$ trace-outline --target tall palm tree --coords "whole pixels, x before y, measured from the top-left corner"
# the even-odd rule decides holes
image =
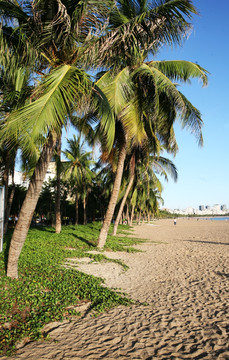
[[[9,257],[8,276],[17,277],[17,262],[30,223],[31,213],[39,193],[44,175],[55,146],[56,138],[68,118],[78,106],[83,94],[88,99],[92,89],[96,96],[97,106],[102,99],[104,106],[100,108],[100,114],[99,121],[103,130],[110,149],[112,145],[114,136],[114,121],[101,90],[96,85],[92,88],[92,84],[83,69],[93,63],[94,66],[113,67],[112,71],[122,68],[139,64],[148,52],[155,53],[162,43],[179,43],[184,33],[189,29],[188,17],[197,12],[189,0],[177,0],[163,1],[153,9],[148,7],[148,2],[142,0],[134,1],[121,0],[116,2],[110,1],[78,1],[44,0],[40,1],[30,2],[30,7],[22,3],[3,1],[0,5],[0,14],[9,21],[4,33],[14,47],[17,41],[20,45],[22,56],[35,59],[34,67],[41,80],[41,84],[31,98],[31,103],[9,118],[3,132],[4,136],[22,138],[28,150],[31,144],[31,139],[46,135],[47,141],[44,147],[31,184],[23,211],[24,222],[19,221],[11,242]],[[124,131],[122,137],[124,145],[119,152],[121,160],[126,151],[126,134]],[[128,17],[125,5],[129,4],[133,10]],[[11,29],[17,18],[19,26],[15,29]],[[32,206],[27,206],[29,198],[33,198]],[[124,77],[134,71],[123,71]],[[116,106],[116,114],[120,117],[120,112]],[[108,16],[111,12],[110,22]],[[84,101],[84,105],[90,102]],[[129,107],[125,106],[126,112]],[[30,49],[29,55],[27,49]]]
[[[168,146],[171,142],[171,136],[173,136],[173,122],[179,117],[183,126],[190,127],[191,131],[195,133],[200,143],[202,143],[202,135],[201,131],[202,123],[201,117],[199,112],[178,90],[176,86],[172,81],[174,79],[186,81],[193,77],[199,78],[203,81],[203,85],[207,83],[206,71],[195,64],[186,61],[174,62],[155,62],[151,61],[132,68],[129,67],[122,70],[113,78],[109,74],[105,74],[97,83],[106,95],[116,116],[116,131],[119,141],[119,159],[114,186],[107,212],[99,237],[98,244],[98,248],[103,248],[107,235],[116,204],[122,177],[124,163],[128,149],[135,144],[140,144],[148,138],[157,138]]]
[[[121,202],[117,216],[115,221],[112,235],[115,236],[117,232],[118,227],[125,204],[130,191],[135,181],[137,181],[137,174],[139,174],[139,167],[144,174],[148,177],[148,186],[145,188],[148,189],[151,187],[149,185],[150,181],[155,184],[155,177],[152,172],[158,173],[164,176],[167,181],[168,179],[167,173],[168,175],[169,173],[175,182],[177,179],[177,171],[175,165],[169,160],[160,156],[155,155],[155,149],[150,151],[150,144],[149,143],[141,147],[136,147],[132,150],[131,159],[126,163],[129,163],[129,172],[128,185],[126,186],[126,190]],[[150,204],[154,196],[150,196],[148,191],[146,203]]]
[[[147,163],[141,164],[136,168],[136,177],[133,188],[133,194],[131,198],[132,211],[131,216],[131,223],[132,223],[134,212],[135,207],[138,214],[138,223],[140,223],[142,215],[147,215],[149,222],[150,215],[157,213],[159,207],[159,203],[162,202],[161,194],[162,190],[162,186],[161,183],[155,174],[155,169],[152,168],[152,162],[150,167]],[[174,165],[169,162],[166,167],[176,176],[176,170]],[[159,162],[153,162],[157,169],[161,160],[164,166],[165,161],[161,157]],[[167,178],[167,172],[160,166],[160,170]]]
[[[31,73],[41,80],[40,84],[30,98],[28,105],[9,116],[1,134],[7,139],[20,139],[27,151],[31,150],[31,141],[45,135],[46,140],[32,178],[11,242],[8,260],[7,275],[13,277],[18,277],[17,265],[19,256],[26,237],[31,220],[39,195],[47,168],[55,147],[57,137],[60,133],[63,126],[78,104],[82,96],[90,93],[92,84],[88,76],[82,68],[82,64],[79,60],[82,46],[86,40],[88,45],[90,39],[98,35],[96,30],[101,31],[110,1],[92,1],[84,2],[80,0],[76,1],[45,0],[41,1],[30,1],[25,4],[21,2],[1,1],[0,6],[0,14],[4,19],[4,23],[1,29],[3,35],[13,49],[12,51],[25,59],[30,58],[35,61],[31,64]],[[108,118],[103,114],[102,119]],[[32,59],[32,53],[36,54]]]
[[[110,195],[112,191],[113,187],[114,179],[114,174],[113,163],[110,163],[110,162],[105,165],[102,161],[98,161],[97,165],[100,169],[97,173],[96,171],[96,176],[95,178],[96,184],[99,188],[99,201],[100,213],[100,217],[103,221],[105,214],[109,201]],[[96,169],[96,167],[94,171],[98,170]]]
[[[103,60],[108,64],[110,59],[111,70],[101,77],[97,84],[107,96],[115,115],[118,125],[117,130],[121,138],[119,150],[119,159],[114,186],[107,212],[98,240],[98,247],[103,249],[116,204],[119,191],[128,144],[132,142],[140,143],[148,137],[155,137],[156,133],[160,133],[160,137],[169,142],[172,126],[178,112],[184,125],[191,127],[192,131],[197,133],[201,143],[201,118],[199,112],[179,92],[171,80],[175,79],[186,81],[193,77],[200,78],[205,85],[207,83],[206,70],[189,62],[145,62],[149,53],[154,55],[163,44],[169,44],[180,43],[186,35],[190,25],[187,20],[196,10],[190,1],[162,1],[158,5],[141,0],[135,1],[119,0],[110,17],[110,25],[111,29],[110,38],[113,42],[113,47],[109,48]],[[160,104],[168,100],[165,107],[171,110],[172,117],[168,112],[166,117],[165,112]],[[106,46],[101,37],[100,44]]]
[[[73,134],[73,139],[67,140],[68,145],[68,149],[63,152],[67,160],[64,165],[64,171],[65,177],[71,184],[73,191],[75,195],[75,201],[76,217],[75,224],[78,224],[78,206],[79,198],[81,197],[83,203],[84,215],[84,224],[86,224],[86,203],[89,191],[92,184],[93,173],[91,169],[93,164],[91,152],[86,152],[84,148],[84,142],[82,142],[80,137],[76,138]]]
[[[28,68],[22,59],[15,57],[0,31],[0,56],[1,60],[0,75],[0,120],[3,124],[6,116],[13,111],[24,105],[29,94],[31,94],[32,88],[29,84],[30,81]],[[3,183],[5,187],[5,202],[4,206],[5,210],[4,223],[4,232],[7,232],[8,220],[13,199],[14,193],[14,185],[9,198],[8,196],[9,175],[11,171],[12,179],[13,179],[16,156],[19,145],[17,142],[14,147],[9,145],[4,137],[1,137],[0,146],[3,157],[2,161],[3,179]]]

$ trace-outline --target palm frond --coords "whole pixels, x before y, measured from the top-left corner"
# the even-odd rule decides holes
[[[208,82],[208,76],[207,78],[208,71],[197,64],[192,62],[181,60],[175,60],[173,61],[152,61],[148,63],[149,67],[153,66],[153,67],[158,69],[159,70],[171,80],[174,81],[181,81],[186,82],[193,78],[197,78],[201,80],[203,85],[203,86],[207,86]]]
[[[142,54],[152,52],[154,55],[163,44],[172,45],[177,44],[181,44],[183,40],[189,32],[191,27],[188,21],[197,12],[195,8],[189,0],[162,0],[146,5],[142,4],[138,1],[117,1],[116,5],[111,13],[109,28],[108,32],[86,45],[86,49],[83,55],[83,59],[87,61],[86,57],[92,58],[97,65],[112,64],[112,66],[123,66],[139,62],[140,57],[142,60]]]
[[[186,107],[185,111],[179,119],[183,128],[187,128],[192,132],[190,133],[194,134],[200,146],[203,146],[203,137],[202,132],[203,122],[200,111],[192,105],[192,103],[181,93],[180,92],[181,97],[182,97]]]
[[[82,95],[89,91],[91,84],[87,75],[83,71],[69,65],[64,65],[57,68],[46,77],[44,81],[36,90],[34,95],[38,99],[15,112],[14,112],[8,117],[6,122],[2,129],[7,139],[24,141],[23,137],[26,133],[35,140],[44,135],[53,130],[59,132],[61,128],[67,121],[67,117],[72,111],[72,107]]]
[[[180,110],[184,109],[185,105],[181,96],[174,83],[164,74],[156,68],[148,66],[147,64],[143,64],[136,72],[137,72],[142,76],[146,76],[147,74],[149,81],[151,81],[157,84],[157,86],[156,90],[157,90],[159,94],[162,93],[166,93],[169,98],[173,99],[174,106]]]
[[[130,73],[128,68],[123,68],[116,76],[112,76],[111,72],[108,72],[98,80],[96,84],[103,92],[107,98],[114,114],[118,117],[120,113],[125,107],[130,98],[133,91],[130,77]]]
[[[29,16],[23,9],[19,4],[19,2],[15,1],[0,1],[0,15],[6,24],[8,24],[12,25],[12,21],[18,20],[18,23],[23,22],[27,22],[29,18]]]
[[[153,166],[153,170],[157,173],[164,176],[165,180],[169,181],[168,180],[168,175],[167,175],[168,173],[175,182],[176,182],[178,177],[178,174],[177,169],[173,162],[170,160],[161,156],[157,157],[152,156],[151,159]]]
[[[129,141],[131,142],[131,146],[139,144],[141,144],[146,140],[147,136],[144,126],[144,124],[141,113],[138,106],[139,104],[138,100],[135,96],[124,108],[120,115],[120,119],[124,127],[125,131],[128,135]]]
[[[93,97],[93,107],[95,107],[96,113],[96,117],[99,122],[100,133],[103,138],[106,145],[108,151],[111,151],[112,146],[113,146],[115,134],[115,123],[114,114],[111,108],[111,105],[105,94],[100,88],[98,84],[95,84],[93,90],[94,88]]]

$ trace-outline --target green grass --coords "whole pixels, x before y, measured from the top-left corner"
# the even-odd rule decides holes
[[[90,257],[96,261],[113,261],[102,254],[88,254],[88,250],[95,250],[101,224],[93,222],[93,224],[63,227],[61,234],[56,234],[53,228],[30,229],[19,260],[19,279],[11,279],[5,276],[5,271],[9,244],[12,231],[7,234],[3,252],[0,255],[0,355],[12,353],[15,349],[17,341],[26,337],[29,341],[44,338],[41,327],[52,321],[59,321],[77,314],[75,310],[70,310],[68,306],[75,305],[83,300],[91,301],[91,309],[97,313],[103,311],[120,304],[127,305],[132,301],[122,294],[102,286],[103,280],[80,272],[73,269],[67,269],[62,266],[68,258]],[[109,235],[105,250],[114,251],[136,251],[132,246],[142,240],[124,237],[113,237]],[[127,266],[118,260],[112,260],[122,265],[126,270]],[[121,226],[121,231],[126,230],[128,226]]]

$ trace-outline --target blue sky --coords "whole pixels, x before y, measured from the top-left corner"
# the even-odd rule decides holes
[[[171,178],[167,184],[163,182],[164,188],[162,195],[164,202],[164,207],[184,209],[189,206],[196,208],[200,205],[226,204],[229,209],[229,130],[229,117],[227,107],[229,100],[229,92],[227,88],[229,77],[227,69],[229,55],[228,26],[229,0],[192,0],[201,14],[193,18],[193,31],[182,47],[173,49],[169,48],[161,50],[156,59],[163,60],[187,60],[196,62],[210,72],[209,79],[209,85],[204,89],[198,81],[193,81],[192,85],[183,85],[180,89],[186,96],[201,112],[204,123],[203,133],[204,145],[201,149],[197,143],[195,137],[186,130],[181,130],[179,123],[175,126],[176,137],[179,147],[179,152],[176,157],[172,159],[178,170],[178,180],[175,184]],[[68,133],[69,138],[72,134],[72,129]],[[65,142],[63,148],[67,147]]]
[[[164,183],[164,190],[162,196],[164,200],[164,207],[181,209],[191,206],[196,208],[200,205],[226,204],[229,209],[229,116],[227,107],[229,102],[228,80],[229,76],[227,71],[229,54],[228,25],[229,0],[220,0],[216,2],[212,0],[193,0],[194,5],[198,8],[200,15],[195,17],[193,22],[194,28],[189,38],[181,48],[171,49],[163,49],[156,57],[161,60],[178,59],[196,62],[210,72],[208,88],[203,88],[196,80],[190,85],[183,85],[180,89],[196,107],[200,110],[204,124],[203,131],[204,145],[201,149],[197,143],[195,137],[186,130],[182,130],[178,123],[175,127],[175,130],[179,151],[176,157],[172,159],[178,170],[178,180],[176,184],[170,179],[168,183]]]

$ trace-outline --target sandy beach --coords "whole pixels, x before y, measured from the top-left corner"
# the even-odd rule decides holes
[[[129,359],[136,360],[165,359],[229,359],[229,221],[215,221],[191,219],[178,219],[175,227],[172,220],[160,220],[151,225],[141,225],[134,228],[133,236],[147,239],[145,243],[135,246],[142,251],[137,253],[111,252],[104,253],[109,257],[120,259],[128,265],[129,269],[125,272],[120,265],[112,263],[88,263],[86,258],[83,262],[74,262],[76,269],[105,279],[105,285],[123,291],[136,301],[135,305],[128,307],[120,306],[93,318],[89,312],[84,317],[68,322],[53,324],[50,333],[50,341],[30,343],[18,350],[17,355],[13,359],[37,359],[41,360],[52,359],[62,360],[75,359]]]

